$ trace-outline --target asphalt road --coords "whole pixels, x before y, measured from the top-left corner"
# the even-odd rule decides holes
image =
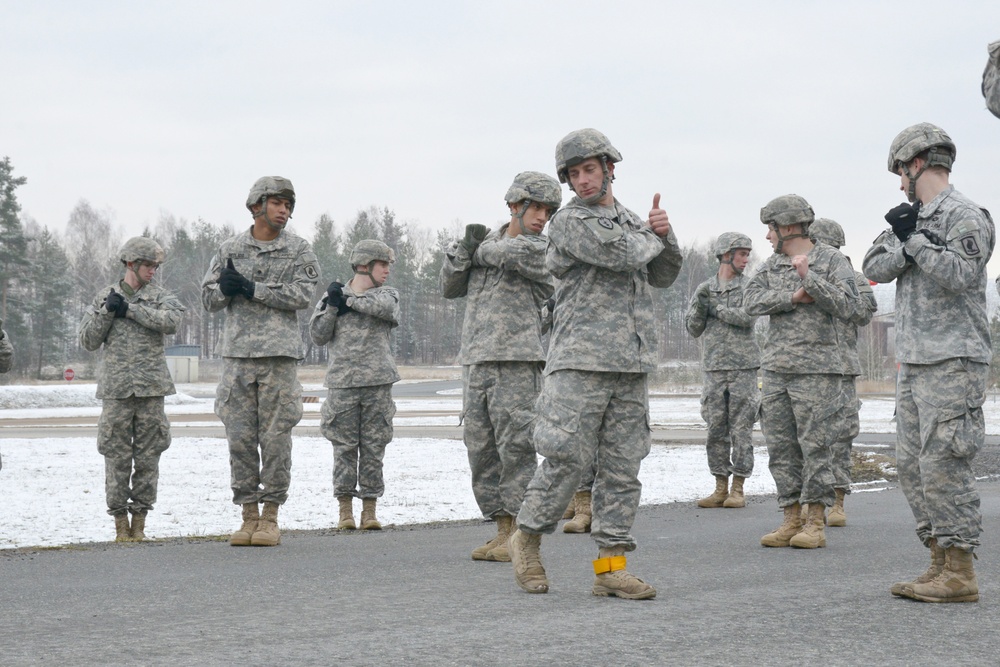
[[[491,534],[492,525],[473,522],[391,528],[378,533],[292,532],[278,548],[233,548],[219,541],[177,539],[136,545],[92,544],[69,549],[0,551],[0,665],[62,665],[564,665],[997,665],[1000,572],[997,555],[1000,530],[1000,483],[981,484],[985,530],[977,568],[982,598],[978,604],[930,605],[894,598],[888,592],[892,582],[922,573],[928,557],[913,535],[913,519],[899,490],[853,494],[848,501],[849,527],[828,530],[828,548],[811,551],[760,548],[758,538],[781,523],[773,498],[754,498],[744,510],[702,510],[689,503],[641,508],[634,529],[640,549],[629,556],[629,569],[658,588],[657,599],[637,602],[591,596],[591,563],[597,552],[589,537],[558,533],[543,540],[543,558],[552,584],[548,595],[528,595],[515,586],[509,564],[473,562],[468,552]]]

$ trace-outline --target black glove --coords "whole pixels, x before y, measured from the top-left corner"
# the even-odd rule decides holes
[[[128,310],[129,304],[121,294],[115,292],[112,287],[104,303],[105,307],[109,313],[113,313],[116,318],[124,318]]]
[[[488,229],[485,225],[479,224],[470,224],[466,226],[464,239],[460,242],[468,251],[470,255],[474,253],[479,244],[484,240],[488,233]]]
[[[901,242],[904,242],[912,235],[916,228],[917,217],[920,207],[919,202],[912,205],[904,203],[897,206],[892,209],[884,216],[886,221],[891,225],[894,233]]]
[[[252,299],[254,292],[254,283],[246,278],[235,269],[232,259],[230,257],[227,261],[227,266],[220,273],[218,282],[220,290],[225,296],[232,297],[240,294],[244,295],[247,299]]]
[[[341,316],[353,309],[349,306],[347,306],[346,299],[342,297],[337,307],[337,312],[338,316]]]
[[[554,296],[553,298],[549,298],[546,302],[546,308],[547,306],[549,312],[552,313],[554,312],[555,302]]]
[[[331,282],[327,291],[327,305],[334,308],[339,307],[343,300],[343,284],[338,282]]]

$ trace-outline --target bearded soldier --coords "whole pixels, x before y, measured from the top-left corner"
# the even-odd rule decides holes
[[[290,480],[292,430],[302,416],[301,385],[297,379],[296,364],[304,355],[296,312],[309,306],[319,279],[318,262],[308,243],[285,228],[297,201],[291,181],[277,176],[259,178],[252,187],[245,203],[253,218],[252,227],[224,241],[214,257],[202,283],[202,303],[209,312],[225,311],[226,317],[218,352],[223,358],[223,370],[217,390],[215,410],[225,426],[230,451],[231,479],[234,503],[242,507],[243,524],[229,539],[232,546],[275,546],[281,541],[277,520],[279,506],[287,499]]]
[[[706,447],[710,472],[716,478],[716,489],[711,495],[698,501],[698,506],[705,508],[745,508],[744,481],[752,474],[754,462],[752,434],[760,403],[757,374],[760,363],[760,355],[753,329],[756,318],[748,314],[743,305],[744,272],[752,247],[751,239],[742,233],[725,232],[716,240],[714,251],[720,265],[716,276],[702,283],[696,290],[685,317],[686,328],[693,337],[702,337],[702,368],[705,379],[701,400],[701,414],[708,427]],[[731,490],[728,483],[731,475],[733,479]]]
[[[542,173],[529,171],[518,174],[504,196],[511,221],[490,233],[484,225],[467,225],[465,238],[447,249],[441,272],[442,291],[446,298],[467,297],[460,356],[463,369],[463,433],[471,470],[473,491],[483,516],[496,521],[497,535],[471,552],[472,560],[509,562],[508,540],[527,485],[538,465],[530,434],[535,420],[534,404],[541,388],[544,359],[542,340],[542,312],[553,291],[553,280],[545,267],[546,237],[540,234],[553,213],[561,206],[561,186],[554,178]]]
[[[980,502],[971,463],[984,441],[984,408],[992,349],[986,302],[987,265],[995,244],[995,228],[989,213],[956,190],[949,181],[957,146],[943,129],[930,123],[920,123],[902,130],[889,146],[888,171],[899,177],[908,202],[892,208],[884,217],[891,227],[880,235],[864,257],[863,272],[880,284],[896,280],[895,349],[899,367],[896,392],[897,439],[896,454],[899,480],[915,518],[917,536],[930,551],[931,566],[914,580],[895,584],[890,591],[895,595],[928,602],[977,602],[978,585],[973,566],[973,553],[980,544],[981,521]]]
[[[598,461],[592,497],[593,515],[592,536],[598,546],[593,595],[645,600],[655,596],[656,589],[627,571],[625,553],[637,548],[631,530],[642,490],[637,474],[651,444],[648,422],[647,374],[657,367],[657,340],[651,287],[670,287],[680,271],[682,256],[665,211],[659,207],[659,194],[654,195],[652,208],[645,222],[615,199],[611,184],[622,155],[598,130],[584,129],[569,133],[556,146],[556,171],[561,182],[567,182],[576,195],[549,223],[546,266],[558,281],[542,391],[537,403],[533,437],[537,452],[545,457],[528,485],[509,546],[516,583],[528,593],[547,593],[548,582],[540,556],[541,535],[553,532],[581,480],[585,468]]]
[[[125,242],[118,255],[125,268],[125,277],[99,293],[85,313],[79,331],[81,345],[91,352],[103,347],[103,357],[98,375],[97,396],[103,402],[98,427],[98,450],[105,458],[107,512],[115,519],[116,541],[143,541],[146,516],[156,502],[160,456],[170,445],[169,423],[164,410],[164,397],[176,393],[165,359],[164,336],[174,334],[185,310],[173,294],[151,282],[164,257],[163,249],[152,238],[136,237]]]
[[[386,447],[393,437],[393,419],[396,407],[391,395],[392,384],[400,379],[394,361],[390,343],[390,331],[400,323],[399,291],[386,285],[396,253],[380,240],[361,240],[352,250],[349,259],[354,275],[346,285],[333,281],[316,307],[310,321],[310,335],[316,345],[328,345],[329,363],[324,385],[328,388],[328,396],[321,409],[321,433],[332,442],[334,452],[333,489],[339,504],[338,530],[352,530],[357,527],[353,514],[353,497],[362,498],[361,530],[381,530],[376,513],[377,499],[384,494],[383,461]]]

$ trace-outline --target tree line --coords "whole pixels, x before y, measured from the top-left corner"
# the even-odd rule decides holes
[[[117,253],[127,237],[113,223],[112,214],[81,199],[71,212],[62,233],[21,214],[15,191],[27,178],[15,175],[9,157],[0,162],[0,316],[16,350],[11,376],[54,380],[68,363],[92,376],[97,354],[82,349],[77,338],[77,326],[93,299],[124,274]],[[397,258],[388,283],[400,291],[401,322],[391,341],[398,364],[453,365],[459,351],[465,299],[444,300],[437,280],[447,246],[465,231],[463,224],[455,220],[449,228],[434,232],[399,220],[391,208],[371,206],[339,226],[326,213],[303,228],[297,219],[288,228],[311,241],[323,274],[313,301],[319,301],[331,280],[346,282],[352,276],[348,260],[352,248],[360,239],[380,239],[395,250]],[[242,230],[200,219],[187,221],[164,211],[155,225],[141,234],[155,239],[166,251],[166,259],[154,280],[173,292],[187,308],[180,326],[167,345],[198,345],[202,358],[214,358],[225,312],[209,313],[201,306],[201,281],[222,240]],[[666,380],[699,383],[700,341],[688,335],[683,320],[690,298],[699,284],[716,273],[718,265],[709,244],[682,245],[683,267],[672,288],[654,291],[659,323],[659,357]],[[299,312],[300,333],[306,353],[305,363],[326,364],[328,351],[311,343],[307,328],[311,308]],[[884,379],[885,359],[865,365],[869,379]],[[877,343],[862,334],[861,344],[866,353]],[[685,234],[683,228],[675,230],[681,240]]]

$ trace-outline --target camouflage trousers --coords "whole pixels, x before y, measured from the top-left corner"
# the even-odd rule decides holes
[[[641,497],[641,484],[638,478],[641,462],[650,451],[651,437],[648,419],[647,374],[559,370],[546,376],[536,407],[537,416],[533,433],[535,448],[544,458],[528,485],[517,520],[519,527],[529,534],[552,533],[575,492],[586,469],[596,463],[596,474],[592,492],[592,537],[600,547],[622,547],[627,551],[635,550],[636,544],[630,532]]]
[[[832,444],[840,429],[837,417],[845,404],[843,393],[843,376],[828,374],[794,374],[765,371],[763,375],[761,418],[762,428],[769,454],[769,468],[777,488],[779,507],[784,508],[795,503],[833,505],[835,499],[832,463]]]
[[[503,361],[463,366],[463,436],[470,464],[473,493],[484,517],[492,518],[503,512],[515,517],[520,509],[525,489],[537,466],[537,458],[532,441],[532,426],[535,419],[535,406],[542,384],[542,362]]]
[[[292,439],[291,431],[303,414],[301,385],[297,379],[296,360],[290,357],[240,358],[225,357],[214,409],[225,426],[229,445],[233,502],[238,505],[263,502],[284,503],[287,498],[290,481]]]
[[[333,444],[333,483],[334,497],[351,496],[363,498],[378,498],[384,494],[383,461],[386,447],[393,437],[393,418],[397,409],[391,395],[392,383],[370,386],[346,388],[330,388],[321,410],[321,433]]]
[[[169,447],[171,440],[169,425],[164,408],[164,397],[132,397],[122,399],[103,399],[103,408],[98,424],[97,450],[105,457],[106,478],[105,482],[108,513],[114,515],[129,512],[144,512],[153,509],[157,496],[160,455]]]
[[[741,369],[737,370],[706,371],[705,378],[701,400],[701,415],[707,425],[706,447],[709,469],[712,475],[727,477],[731,475],[747,478],[753,473],[754,457],[752,436],[760,405],[760,391],[757,385],[757,369]]]
[[[832,463],[835,482],[835,489],[842,489],[846,494],[850,493],[852,463],[851,458],[853,442],[860,432],[860,425],[859,412],[862,402],[857,398],[856,383],[856,378],[852,376],[843,376],[843,393],[845,404],[836,419],[840,427],[832,445]]]
[[[983,444],[985,433],[983,408],[989,373],[989,365],[956,358],[932,365],[901,364],[897,384],[897,468],[900,484],[917,522],[916,533],[926,546],[933,536],[941,548],[956,547],[969,551],[979,546],[981,527],[980,499],[971,466],[972,461]]]

